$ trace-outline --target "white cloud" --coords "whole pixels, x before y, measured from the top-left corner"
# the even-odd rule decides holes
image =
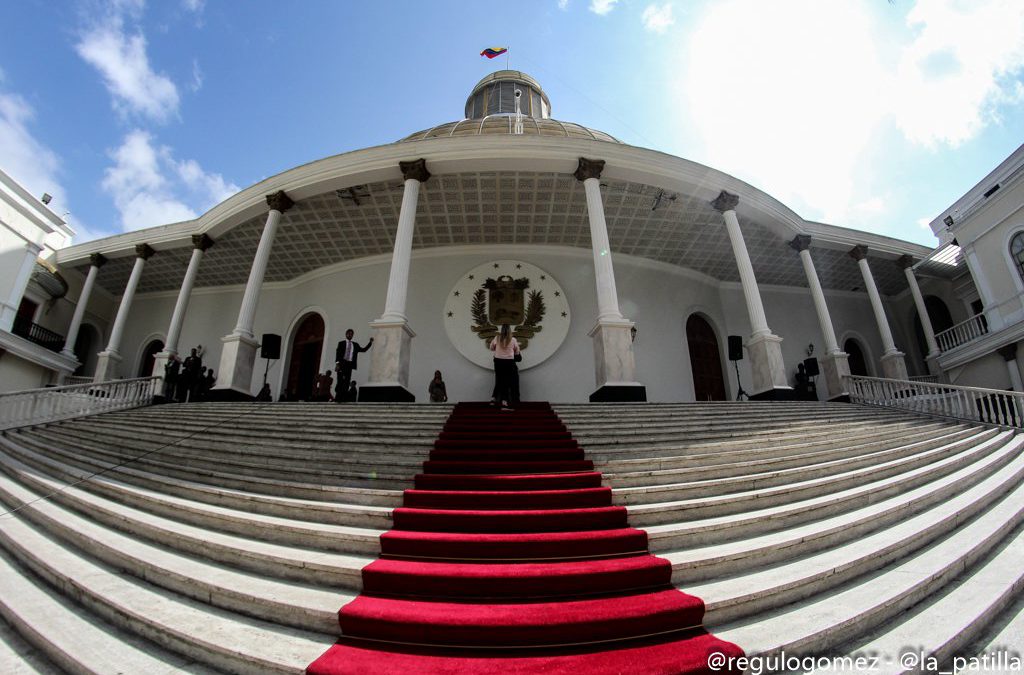
[[[642,14],[642,19],[645,29],[649,31],[661,34],[665,33],[667,29],[675,23],[673,15],[673,8],[670,3],[666,3],[660,6],[654,4],[648,5],[644,10]]]
[[[1024,4],[1018,0],[919,0],[907,15],[907,25],[916,34],[913,40],[903,51],[892,92],[897,123],[906,137],[913,142],[927,146],[943,143],[954,147],[974,137],[995,118],[995,105],[1021,99],[1021,83],[1010,81],[1009,76],[1024,69]]]
[[[45,192],[53,195],[52,210],[66,208],[65,192],[59,180],[60,160],[56,154],[37,140],[30,131],[28,125],[34,116],[34,110],[20,95],[0,92],[0,146],[3,150],[3,164],[1,168],[31,193],[39,197]]]
[[[193,79],[190,87],[193,92],[197,92],[202,88],[204,81],[204,75],[198,63],[198,59],[193,59]]]
[[[558,8],[561,10],[567,10],[569,2],[569,0],[558,0]]]
[[[195,160],[176,160],[168,146],[156,146],[150,133],[137,129],[129,133],[120,147],[110,153],[116,164],[106,170],[102,186],[113,197],[115,205],[121,215],[121,227],[127,231],[193,219],[199,214],[240,189],[218,174],[205,172]]]
[[[932,218],[928,217],[922,217],[917,220],[916,224],[923,229],[931,231],[930,225]]]
[[[812,204],[805,216],[839,221],[853,209],[855,172],[862,153],[885,114],[884,73],[872,41],[876,31],[864,6],[854,3],[823,3],[816,0],[781,0],[769,3],[758,0],[733,0],[712,5],[696,28],[685,60],[687,71],[686,102],[700,137],[706,138],[708,158],[712,165],[749,181],[797,209]]]
[[[81,57],[100,72],[113,99],[114,107],[123,114],[136,113],[159,122],[166,121],[177,113],[179,102],[177,87],[169,78],[152,70],[146,52],[146,40],[142,33],[127,35],[121,14],[116,13],[107,17],[84,34],[75,49]],[[134,5],[141,12],[141,2]]]
[[[205,0],[183,0],[183,4],[185,8],[189,11],[196,13],[200,13],[204,8],[205,4]]]
[[[619,0],[591,0],[589,7],[590,11],[602,16],[607,14],[612,11]]]

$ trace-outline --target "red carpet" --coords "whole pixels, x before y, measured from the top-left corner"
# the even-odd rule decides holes
[[[628,527],[625,508],[611,505],[611,493],[548,404],[529,403],[507,413],[483,404],[458,404],[453,411],[412,489],[405,492],[404,506],[394,510],[394,529],[381,536],[382,558],[363,568],[363,593],[338,612],[343,638],[307,668],[309,675],[448,673],[575,673],[709,674],[738,672],[707,667],[708,654],[743,655],[738,646],[717,639],[702,629],[703,601],[672,588],[670,563],[648,553],[646,532]]]

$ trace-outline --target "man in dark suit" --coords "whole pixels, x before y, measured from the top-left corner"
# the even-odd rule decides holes
[[[357,369],[358,354],[369,350],[374,342],[372,337],[364,348],[352,340],[354,333],[353,329],[348,329],[345,334],[345,339],[339,342],[336,349],[336,368],[338,375],[335,393],[335,400],[340,403],[347,398],[352,372]]]

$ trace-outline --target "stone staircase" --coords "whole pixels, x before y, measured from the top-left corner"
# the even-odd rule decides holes
[[[0,615],[0,662],[16,663],[16,672],[300,672],[334,642],[339,632],[337,610],[361,591],[361,569],[380,554],[380,539],[452,408],[442,405],[219,404],[157,406],[7,432],[0,439],[0,506],[17,514],[0,516]],[[942,659],[1022,632],[1012,617],[1023,584],[1024,438],[1005,431],[846,404],[748,403],[707,404],[558,405],[554,408],[613,489],[614,502],[628,507],[630,525],[647,529],[652,552],[672,562],[674,584],[706,602],[705,626],[751,653],[893,652],[911,644]]]

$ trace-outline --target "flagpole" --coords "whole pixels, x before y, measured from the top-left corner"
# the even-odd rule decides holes
[[[506,70],[509,70],[510,54],[510,48],[507,48],[506,55]]]

